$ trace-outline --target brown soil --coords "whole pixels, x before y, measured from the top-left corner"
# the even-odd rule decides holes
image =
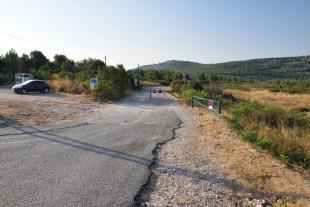
[[[77,118],[77,115],[61,113],[60,109],[59,112],[48,110],[47,110],[41,106],[33,105],[35,104],[27,102],[21,101],[18,102],[14,101],[7,101],[5,102],[0,102],[0,114],[1,116],[6,118],[10,123],[19,123],[38,124],[42,124],[51,123],[62,120],[72,120]]]

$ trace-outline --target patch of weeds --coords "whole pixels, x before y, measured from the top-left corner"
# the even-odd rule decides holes
[[[261,137],[263,138],[258,138],[255,143],[256,145],[264,149],[266,149],[270,148],[270,147],[272,143],[272,142],[269,138]]]
[[[256,131],[243,131],[242,134],[242,136],[245,141],[254,142],[256,139]]]
[[[234,120],[239,120],[239,119],[248,115],[252,112],[256,110],[258,110],[262,108],[263,107],[256,102],[250,101],[244,101],[232,107],[229,111],[232,116],[233,116]]]
[[[279,159],[285,162],[288,161],[288,156],[283,154],[280,154],[279,157]]]

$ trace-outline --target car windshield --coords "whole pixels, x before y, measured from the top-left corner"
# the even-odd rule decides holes
[[[28,80],[22,83],[23,84],[27,84],[31,82],[33,82],[33,80]]]

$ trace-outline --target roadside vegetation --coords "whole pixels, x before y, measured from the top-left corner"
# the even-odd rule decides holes
[[[295,163],[303,166],[306,168],[310,168],[310,117],[300,111],[292,110],[287,111],[279,107],[267,105],[263,105],[253,101],[243,101],[229,109],[229,115],[234,126],[241,131],[242,136],[244,140],[252,143],[263,149],[267,150],[282,160],[291,163]]]
[[[276,157],[288,164],[293,164],[301,166],[305,169],[309,169],[310,165],[310,118],[309,114],[310,106],[310,96],[309,92],[310,80],[285,80],[251,81],[229,77],[218,76],[214,74],[208,74],[200,73],[197,77],[193,78],[185,74],[186,80],[182,80],[184,76],[178,72],[151,70],[141,71],[131,71],[134,76],[138,76],[145,80],[159,82],[164,81],[170,83],[173,93],[177,93],[183,103],[190,104],[192,95],[219,100],[221,100],[222,106],[225,111],[225,115],[232,124],[234,128],[238,130],[245,141],[271,153]]]
[[[53,90],[63,92],[78,94],[86,94],[90,93],[89,88],[89,80],[94,77],[98,79],[99,83],[96,89],[96,94],[101,97],[114,100],[123,96],[127,90],[138,88],[140,86],[135,86],[133,77],[128,73],[126,71],[123,65],[111,66],[106,65],[102,60],[89,58],[76,62],[68,58],[64,55],[58,54],[54,56],[54,60],[50,61],[46,57],[41,51],[32,51],[30,55],[24,54],[20,57],[13,49],[0,57],[0,85],[13,83],[15,78],[15,74],[19,72],[24,73],[31,73],[38,79],[48,80]]]

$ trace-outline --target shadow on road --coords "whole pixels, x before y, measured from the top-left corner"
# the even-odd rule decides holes
[[[278,193],[267,193],[247,188],[241,184],[236,182],[237,181],[227,179],[215,174],[211,174],[207,172],[202,172],[189,169],[184,169],[179,167],[166,165],[160,165],[156,164],[154,169],[162,173],[165,173],[189,177],[195,180],[206,180],[211,183],[216,183],[220,185],[225,188],[230,189],[234,192],[243,191],[250,192],[260,196],[268,197],[272,196],[276,196],[280,197],[284,195],[289,196],[293,198],[308,198],[307,195],[294,194]],[[94,153],[111,157],[117,159],[119,159],[143,165],[149,167],[154,164],[153,160],[146,159],[135,155],[131,155],[123,152],[84,142],[49,132],[38,132],[37,134],[33,132],[32,136],[42,139],[72,147]],[[23,133],[24,131],[23,129],[15,128]],[[34,130],[39,130],[34,127],[28,127]]]
[[[49,97],[60,98],[67,97],[67,95],[65,94],[55,92],[45,93],[29,92],[26,94],[17,94],[15,95],[23,96],[42,97]]]

